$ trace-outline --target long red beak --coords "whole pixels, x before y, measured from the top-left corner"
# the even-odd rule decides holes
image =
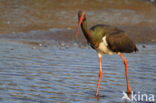
[[[76,37],[78,37],[79,31],[80,26],[84,18],[84,13],[80,18],[79,20],[77,32],[76,33]]]

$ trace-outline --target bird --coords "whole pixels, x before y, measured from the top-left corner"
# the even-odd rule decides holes
[[[125,71],[127,87],[127,93],[130,94],[132,90],[131,89],[129,83],[128,75],[127,62],[126,58],[123,55],[123,53],[128,53],[137,52],[138,50],[135,43],[129,38],[126,32],[116,27],[110,25],[102,24],[97,24],[93,26],[88,29],[86,15],[84,11],[79,10],[78,13],[78,26],[76,34],[76,37],[78,37],[79,31],[80,26],[83,33],[85,38],[86,38],[87,42],[91,47],[92,48],[96,51],[99,59],[99,72],[97,88],[96,92],[96,96],[97,98],[98,94],[100,83],[102,76],[103,72],[102,71],[102,67],[101,58],[103,54],[114,55],[112,54],[120,55],[124,63],[125,67]]]

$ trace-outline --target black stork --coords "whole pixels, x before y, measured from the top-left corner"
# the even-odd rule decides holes
[[[127,93],[129,94],[131,93],[131,89],[129,85],[128,74],[127,65],[127,61],[123,55],[121,54],[124,53],[129,53],[138,51],[137,47],[136,46],[133,42],[124,31],[109,25],[98,24],[94,26],[89,29],[88,30],[87,23],[85,13],[84,11],[79,11],[78,14],[78,28],[76,34],[76,36],[78,36],[80,25],[86,39],[87,39],[88,44],[94,49],[95,49],[98,55],[99,59],[99,76],[97,88],[96,94],[96,98],[98,95],[98,91],[100,83],[100,81],[102,77],[102,67],[101,60],[102,54],[110,54],[108,55],[116,54],[120,55],[124,62],[125,67],[125,71],[127,84]]]

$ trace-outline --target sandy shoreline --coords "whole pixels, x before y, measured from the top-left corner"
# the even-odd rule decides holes
[[[85,11],[89,28],[90,27],[98,23],[112,25],[122,29],[127,32],[129,36],[134,42],[139,43],[156,43],[156,6],[154,3],[144,2],[144,0],[107,0],[109,1],[94,0],[90,3],[88,0],[78,1],[71,1],[73,0],[65,1],[61,1],[61,2],[53,0],[41,1],[30,1],[22,0],[18,3],[17,0],[5,1],[7,0],[0,0],[0,13],[1,11],[0,20],[0,38],[3,39],[17,40],[34,41],[38,40],[46,42],[47,41],[54,40],[60,42],[75,42],[84,44],[87,42],[81,32],[78,39],[75,38],[75,33],[77,25],[77,11],[81,9]]]
[[[21,41],[25,41],[26,44],[26,41],[31,43],[30,41],[38,42],[36,41],[46,42],[44,43],[51,41],[55,41],[61,43],[67,43],[74,42],[80,44],[86,44],[86,40],[83,35],[81,31],[78,38],[75,37],[75,35],[76,29],[61,29],[53,28],[46,31],[41,30],[35,31],[25,32],[27,33],[21,32],[13,34],[10,34],[0,35],[0,38],[3,39],[13,40],[16,41],[16,40]],[[151,26],[153,27],[146,26],[148,27],[142,26],[121,26],[117,28],[119,28],[125,31],[126,31],[129,36],[134,42],[140,44],[138,43],[149,44],[155,44],[156,42],[156,27]],[[34,44],[33,42],[32,44]]]

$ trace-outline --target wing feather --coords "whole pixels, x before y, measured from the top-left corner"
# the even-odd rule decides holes
[[[136,46],[133,42],[124,31],[120,31],[118,30],[114,32],[113,32],[108,35],[106,41],[107,39],[109,49],[110,49],[115,52],[121,52],[128,53],[133,52],[138,50],[136,47]]]

